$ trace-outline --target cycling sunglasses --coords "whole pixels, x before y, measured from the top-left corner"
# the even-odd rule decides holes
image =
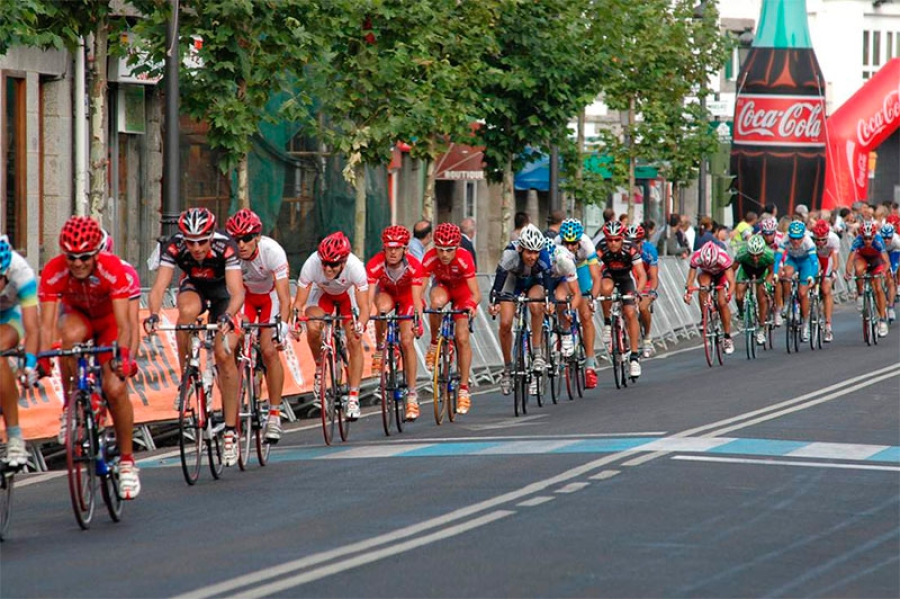
[[[343,261],[322,261],[323,266],[326,267],[334,269],[339,267],[340,266],[345,262]]]
[[[86,262],[95,256],[97,253],[95,250],[94,252],[76,253],[67,253],[66,257],[69,262]]]
[[[211,238],[195,239],[189,239],[185,238],[184,240],[187,245],[192,246],[201,246],[211,241]]]
[[[243,243],[249,243],[255,239],[259,235],[254,233],[234,238],[236,242]]]

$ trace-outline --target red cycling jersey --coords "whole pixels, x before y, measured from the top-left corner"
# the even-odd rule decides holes
[[[132,284],[128,279],[121,260],[113,254],[102,252],[95,256],[96,263],[93,271],[87,278],[80,280],[70,275],[66,262],[67,258],[64,254],[59,255],[49,261],[43,269],[38,290],[39,301],[44,302],[60,301],[64,306],[80,311],[91,320],[97,320],[112,314],[112,299],[128,299],[132,293]]]
[[[454,259],[449,264],[445,265],[438,259],[436,249],[432,248],[423,256],[422,265],[425,276],[433,276],[436,283],[451,288],[463,284],[476,275],[476,268],[471,254],[463,248],[458,248]]]
[[[422,285],[424,281],[424,274],[422,266],[418,259],[408,253],[397,269],[390,269],[385,261],[384,252],[379,252],[367,263],[366,268],[368,283],[372,285],[377,284],[380,291],[396,297],[402,296],[410,293],[413,285]]]

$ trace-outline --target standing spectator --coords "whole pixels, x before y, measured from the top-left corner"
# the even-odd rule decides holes
[[[615,211],[611,208],[606,208],[602,214],[604,222],[604,225],[611,221],[615,218]],[[604,238],[603,227],[602,225],[596,232],[592,240],[596,247],[600,240]]]
[[[465,218],[460,224],[460,228],[462,235],[460,246],[468,251],[472,256],[473,263],[477,272],[477,258],[474,244],[474,240],[476,228],[476,221],[472,218]]]
[[[686,215],[681,215],[680,228],[684,238],[684,244],[689,252],[693,252],[694,243],[697,233],[692,224],[690,218]]]
[[[530,223],[530,219],[529,215],[525,212],[517,212],[514,217],[514,229],[510,236],[510,241],[514,241],[517,240],[522,229]]]
[[[778,210],[777,205],[773,203],[770,203],[765,205],[764,209],[765,213],[770,215],[777,220],[778,216]]]
[[[695,238],[693,245],[694,251],[697,251],[707,243],[713,241],[723,249],[725,249],[717,240],[713,233],[714,224],[712,218],[705,216],[701,218],[699,225],[699,233]]]
[[[620,214],[618,219],[620,223],[621,223],[623,227],[627,228],[627,227],[629,223],[629,218],[627,213],[623,213],[621,214]]]
[[[735,254],[734,248],[729,247],[728,241],[731,236],[731,229],[723,224],[715,223],[713,227],[713,234],[714,238],[722,247],[728,251],[729,255],[734,256]]]
[[[425,220],[421,220],[414,225],[413,234],[413,238],[410,242],[408,248],[409,253],[414,256],[417,260],[421,261],[424,255],[428,245],[430,245],[432,237],[432,226],[430,222]]]
[[[553,210],[548,217],[548,227],[544,232],[545,236],[551,239],[555,239],[559,234],[560,230],[560,226],[565,217],[565,213],[561,210]]]
[[[663,227],[658,238],[657,247],[660,254],[672,256],[682,256],[687,252],[687,247],[679,243],[679,235],[680,215],[677,213],[671,213],[665,227]]]
[[[802,222],[806,223],[809,215],[809,208],[803,204],[799,204],[795,207],[793,216],[794,220],[798,220]]]
[[[731,244],[733,248],[736,248],[743,243],[745,239],[751,235],[758,220],[758,214],[754,211],[747,211],[745,214],[743,219],[734,228],[731,238]]]

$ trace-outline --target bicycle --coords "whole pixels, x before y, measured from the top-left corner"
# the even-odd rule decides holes
[[[5,461],[0,463],[0,543],[7,537],[11,519],[12,509],[13,492],[15,484],[15,475],[22,468],[16,467],[10,467]],[[0,359],[16,358],[19,368],[24,362],[24,348],[20,347],[11,348],[0,353]],[[2,408],[0,408],[0,416],[2,416]],[[0,452],[2,452],[2,447],[0,447]]]
[[[795,272],[790,281],[791,288],[789,296],[786,300],[787,304],[787,313],[785,321],[786,344],[787,352],[790,354],[792,345],[794,353],[799,352],[801,333],[803,324],[799,296],[799,276]]]
[[[400,306],[397,304],[393,313],[387,314],[383,313],[372,318],[386,323],[380,380],[382,423],[386,436],[390,436],[393,427],[399,433],[403,431],[403,426],[406,421],[405,417],[408,388],[404,366],[404,358],[400,344],[400,322],[406,320],[417,320],[414,315],[398,315]],[[417,328],[415,321],[413,327]]]
[[[529,324],[531,314],[526,305],[530,303],[546,303],[546,299],[532,298],[522,294],[515,296],[502,296],[497,298],[497,302],[509,302],[517,304],[513,325],[514,336],[513,351],[513,369],[514,409],[515,416],[527,414],[527,403],[532,381],[535,382],[536,395],[540,404],[543,391],[543,373],[534,371],[532,367],[534,360],[531,331]]]
[[[718,291],[724,289],[724,285],[716,286],[700,286],[688,288],[687,292],[703,291],[707,292],[707,299],[701,306],[701,324],[705,355],[708,366],[712,367],[716,360],[720,366],[724,361],[724,350],[723,346],[724,334],[717,301]]]
[[[563,376],[551,381],[551,391],[554,385],[561,387],[563,378],[565,379],[566,389],[569,400],[573,401],[576,395],[581,399],[585,389],[585,377],[586,359],[581,325],[578,310],[574,309],[571,302],[571,296],[567,296],[566,302],[555,302],[565,304],[565,313],[569,320],[569,324],[567,328],[560,325],[559,315],[554,311],[554,319],[557,328],[556,341],[557,354],[562,357],[562,362],[557,364],[557,368],[562,370]],[[562,337],[565,333],[572,336],[574,350],[570,356],[562,355]],[[586,295],[584,301],[589,301]],[[561,394],[561,389],[555,393]]]
[[[37,358],[76,357],[77,368],[64,408],[66,428],[65,446],[68,483],[73,510],[80,528],[88,530],[94,514],[96,491],[99,482],[100,491],[110,517],[115,523],[120,521],[124,503],[119,494],[119,456],[113,431],[104,427],[104,421],[108,414],[108,406],[102,390],[101,382],[102,368],[97,360],[98,355],[112,353],[114,361],[119,359],[118,345],[94,347],[92,340],[66,349],[54,349],[39,353]]]
[[[872,280],[882,279],[884,275],[872,275],[867,273],[861,276],[853,276],[854,281],[861,279],[863,280],[863,307],[862,312],[863,330],[863,334],[865,342],[869,346],[878,344],[877,326],[879,317],[877,311],[877,305],[875,299],[874,289],[872,285]]]
[[[565,333],[561,327],[558,313],[555,309],[549,314],[545,314],[542,323],[544,342],[542,351],[547,367],[548,386],[552,403],[557,404],[561,393],[563,362],[562,340]],[[560,304],[565,303],[554,299],[553,304]]]
[[[238,358],[240,365],[241,387],[237,425],[237,437],[239,441],[238,464],[242,472],[249,465],[251,449],[255,446],[258,461],[261,467],[267,465],[272,445],[263,438],[269,412],[269,401],[261,399],[261,388],[266,372],[266,368],[261,356],[259,329],[275,329],[274,342],[278,345],[280,318],[274,322],[258,323],[242,322],[241,327],[243,333]]]
[[[765,290],[768,307],[766,321],[763,323],[766,341],[765,345],[763,345],[763,349],[767,351],[774,348],[774,337],[775,323],[774,316],[777,309],[775,305],[774,286],[767,284]]]
[[[809,312],[808,316],[809,330],[809,342],[811,350],[822,349],[823,339],[824,320],[822,312],[820,288],[821,275],[818,275],[813,283],[809,285],[808,293],[809,301]]]
[[[426,309],[424,313],[441,315],[440,330],[437,340],[437,345],[435,353],[435,363],[431,365],[432,373],[432,385],[434,416],[437,425],[441,425],[445,414],[450,423],[455,420],[460,379],[458,364],[456,359],[458,355],[455,336],[455,323],[454,316],[465,314],[468,319],[469,332],[473,330],[472,322],[468,312],[463,310],[453,310],[445,308],[440,310]]]
[[[766,326],[764,323],[760,325],[758,314],[757,286],[762,283],[756,277],[752,277],[748,283],[748,287],[745,293],[742,306],[743,312],[743,322],[747,359],[755,359],[757,355],[756,333],[760,330],[760,326]]]
[[[323,323],[322,337],[320,355],[316,368],[320,375],[319,388],[317,392],[324,438],[326,445],[331,445],[334,437],[334,430],[336,425],[342,441],[347,441],[350,431],[350,421],[347,417],[347,407],[349,400],[349,391],[348,386],[349,374],[348,369],[349,363],[343,327],[334,325],[351,320],[356,321],[356,314],[342,316],[338,313],[316,317],[294,315],[296,322],[318,321]]]
[[[187,484],[192,486],[198,481],[205,448],[210,471],[214,479],[219,479],[224,469],[223,456],[224,441],[223,437],[224,421],[216,425],[212,406],[213,394],[213,384],[216,378],[216,370],[213,351],[213,343],[209,334],[219,331],[219,324],[205,324],[199,318],[195,324],[182,324],[159,326],[157,331],[184,331],[190,333],[190,352],[182,373],[177,403],[179,435],[179,451],[183,475]],[[205,363],[201,370],[201,350],[205,350]]]
[[[623,302],[636,298],[633,294],[622,295],[618,290],[614,290],[611,296],[598,296],[597,301],[610,301],[610,347],[608,348],[617,389],[628,387],[628,378],[631,378],[632,382],[636,381],[635,377],[630,377],[629,370],[629,361],[630,353],[628,337],[623,311]]]

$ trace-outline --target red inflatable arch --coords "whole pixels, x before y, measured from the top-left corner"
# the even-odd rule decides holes
[[[849,205],[856,201],[868,201],[869,152],[874,150],[900,126],[900,58],[894,58],[888,62],[845,103],[827,119],[827,152],[825,186],[822,201],[822,208],[831,209]]]

